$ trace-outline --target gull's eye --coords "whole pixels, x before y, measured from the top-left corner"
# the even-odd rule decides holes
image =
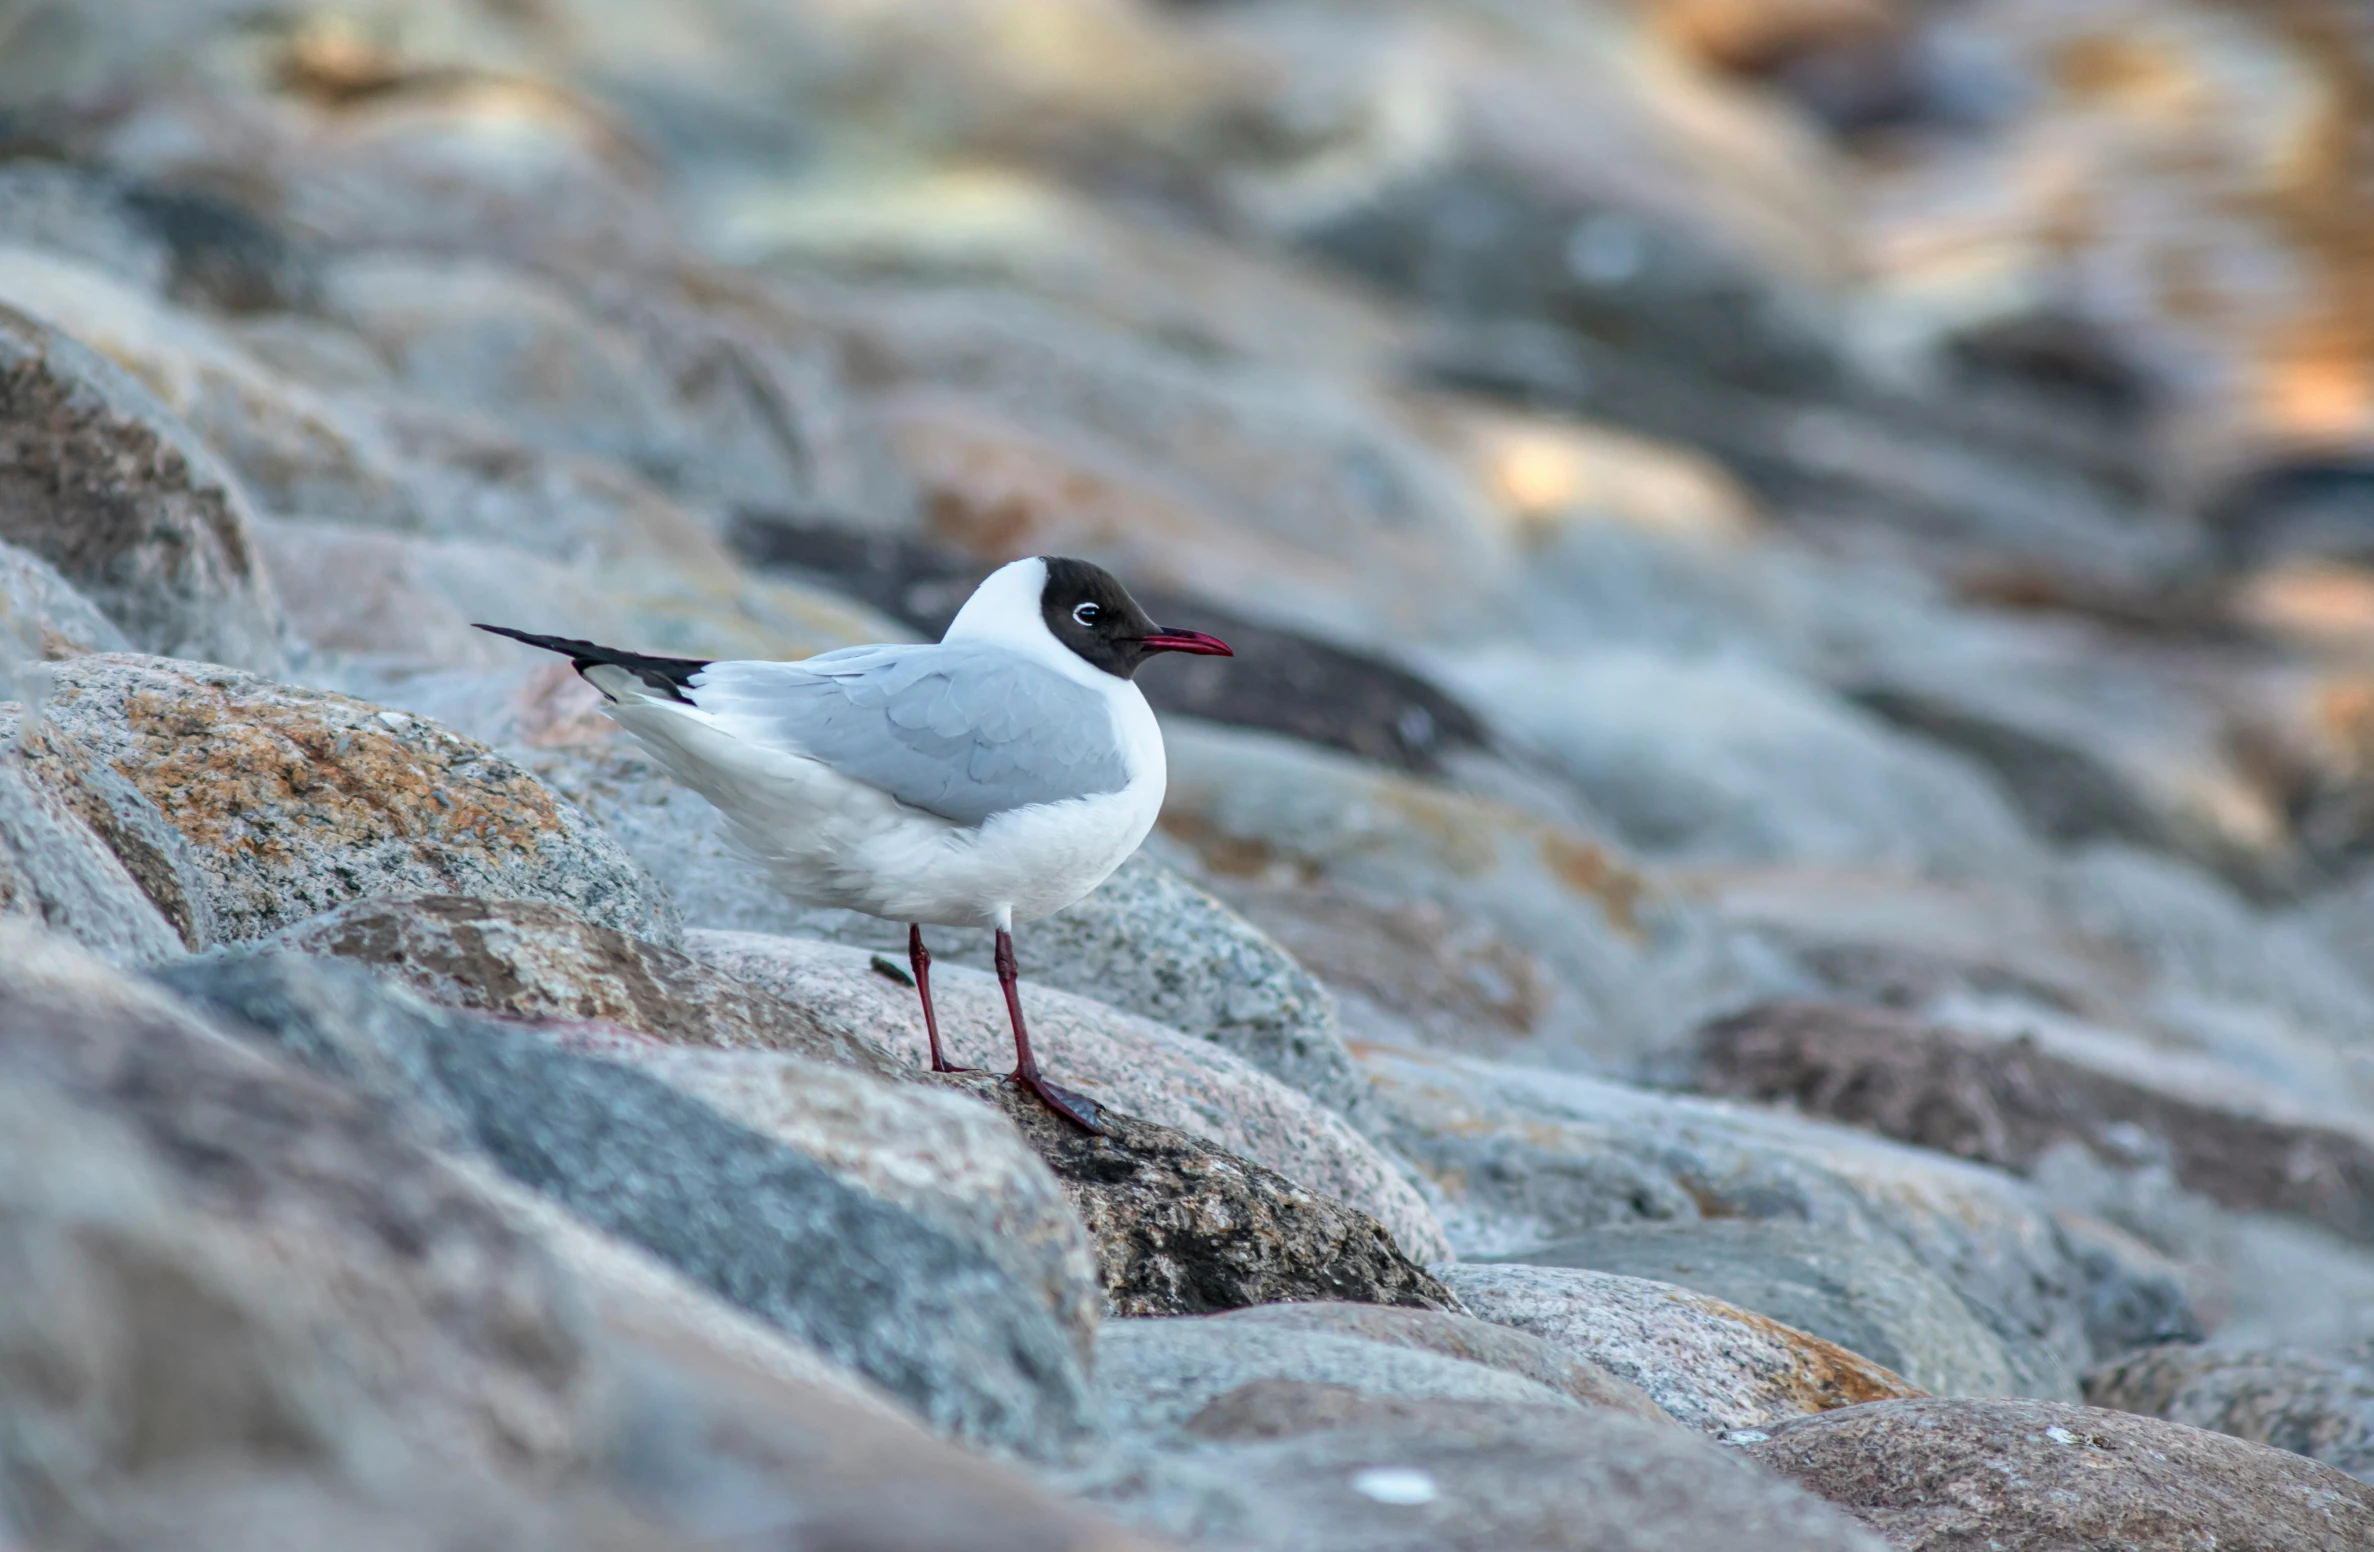
[[[1083,602],[1075,606],[1071,616],[1081,627],[1094,627],[1100,613],[1099,606],[1092,602]]]

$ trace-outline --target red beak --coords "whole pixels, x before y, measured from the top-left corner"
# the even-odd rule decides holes
[[[1195,631],[1175,630],[1164,630],[1139,638],[1140,645],[1149,652],[1175,651],[1199,655],[1233,656],[1233,652],[1224,642],[1213,636]]]

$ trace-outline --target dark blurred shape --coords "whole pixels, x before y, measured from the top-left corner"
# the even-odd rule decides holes
[[[2038,309],[1962,333],[1953,343],[1952,358],[1967,376],[1995,379],[2052,400],[2068,401],[2112,422],[2138,423],[2154,405],[2151,379],[2101,326],[2079,315],[2056,309]]]
[[[283,228],[240,202],[203,190],[137,186],[123,195],[123,206],[165,246],[171,255],[171,291],[177,299],[233,314],[307,310],[319,302],[320,278],[315,254]]]
[[[2280,559],[2306,558],[2374,563],[2374,463],[2342,454],[2329,457],[2305,456],[2256,468],[2232,482],[2205,505],[2205,518],[2226,560],[2243,568]]]
[[[1209,630],[1232,645],[1233,659],[1182,659],[1159,666],[1137,680],[1156,709],[1291,736],[1418,774],[1440,775],[1446,757],[1461,749],[1485,749],[1491,742],[1481,718],[1457,700],[1410,671],[1306,635],[1253,620],[1195,597],[1133,586],[1132,592],[1160,624]],[[759,568],[792,571],[864,602],[927,635],[938,636],[993,565],[921,540],[859,534],[782,515],[744,511],[731,524],[728,540],[742,560]]]

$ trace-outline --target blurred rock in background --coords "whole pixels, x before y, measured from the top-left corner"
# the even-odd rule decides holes
[[[2374,1541],[2367,1365],[2374,1298],[2374,17],[2347,0],[1285,0],[0,0],[0,1111],[0,1204],[25,1252],[0,1258],[0,1537],[45,1547],[604,1545],[1565,1547],[1866,1549],[1933,1530],[1857,1472],[1989,1448],[2156,1450],[2169,1475],[1974,1499],[1955,1534],[2009,1548],[2096,1535],[2157,1549],[2135,1494]],[[1159,833],[1106,887],[1019,940],[1053,1065],[1124,1123],[1093,1146],[922,1080],[900,926],[790,904],[552,659],[470,628],[486,620],[674,655],[784,657],[938,633],[979,576],[1031,553],[1080,554],[1118,570],[1159,619],[1223,634],[1240,655],[1150,668],[1171,768]],[[995,1045],[984,934],[938,934],[953,1037]]]

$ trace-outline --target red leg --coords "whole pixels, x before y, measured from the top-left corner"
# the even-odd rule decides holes
[[[930,955],[923,942],[919,924],[911,924],[909,947],[910,963],[922,1004],[931,1054],[931,1070],[935,1072],[964,1072],[978,1070],[953,1066],[947,1062],[943,1054],[929,982]]]
[[[1002,929],[996,932],[994,960],[997,975],[1003,990],[1015,1036],[1016,1066],[1011,1080],[1039,1098],[1053,1112],[1092,1134],[1103,1135],[1104,1129],[1096,1118],[1097,1106],[1085,1097],[1062,1089],[1048,1082],[1040,1073],[1031,1049],[1018,994],[1018,974],[1010,933]]]

